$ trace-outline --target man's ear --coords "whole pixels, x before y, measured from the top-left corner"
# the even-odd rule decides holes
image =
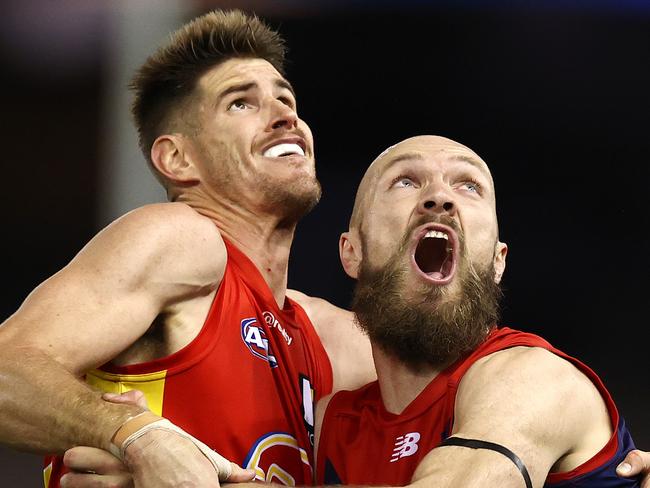
[[[339,241],[339,251],[341,262],[346,273],[352,278],[357,279],[359,274],[359,270],[362,259],[362,251],[358,230],[350,230],[341,234]]]
[[[199,176],[198,171],[191,158],[189,152],[185,146],[187,142],[181,134],[161,135],[153,143],[151,151],[151,159],[154,166],[166,179],[176,183],[192,183],[199,180]]]
[[[501,282],[502,276],[505,270],[506,266],[506,258],[508,250],[508,247],[505,243],[498,241],[495,247],[495,251],[494,264],[495,273],[494,280],[497,284]]]

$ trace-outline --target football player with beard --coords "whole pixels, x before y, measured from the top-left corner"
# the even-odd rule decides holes
[[[631,438],[605,386],[588,367],[558,350],[538,336],[498,326],[501,279],[508,247],[499,240],[493,179],[485,162],[469,148],[443,137],[425,136],[405,140],[382,153],[369,168],[359,187],[349,229],[340,239],[340,254],[345,271],[358,281],[352,305],[358,322],[371,339],[378,380],[356,391],[343,391],[321,400],[316,409],[317,482],[321,484],[451,486],[579,486],[590,487],[639,486],[638,480],[617,477],[643,475],[642,487],[650,486],[650,455],[634,449]],[[68,451],[68,464],[79,472],[65,487],[133,487],[127,469],[104,451],[81,447]],[[114,401],[142,401],[135,391]],[[312,302],[311,313],[326,302]],[[101,473],[84,475],[86,469]]]
[[[580,361],[561,352],[540,337],[499,325],[500,282],[506,266],[507,245],[499,240],[493,180],[488,166],[473,150],[443,137],[421,136],[405,140],[383,152],[370,166],[359,188],[348,232],[340,237],[341,260],[348,275],[357,279],[352,308],[359,324],[370,336],[378,380],[359,390],[338,392],[318,405],[320,432],[317,451],[317,483],[328,484],[458,487],[481,486],[518,487],[606,487],[639,486],[639,480],[618,478],[615,470],[635,445],[609,393],[596,374]]]

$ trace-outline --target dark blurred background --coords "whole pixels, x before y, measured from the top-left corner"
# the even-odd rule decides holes
[[[635,435],[637,445],[650,450],[650,385],[646,352],[649,222],[646,204],[650,194],[650,1],[619,0],[535,2],[474,0],[441,2],[405,1],[246,2],[170,1],[4,0],[0,34],[2,128],[0,133],[5,172],[0,197],[5,254],[0,319],[8,317],[36,285],[67,263],[94,233],[115,217],[143,203],[163,199],[138,150],[128,116],[129,95],[125,87],[131,72],[154,47],[184,21],[215,7],[239,7],[258,13],[281,31],[290,45],[288,75],[298,92],[300,113],[315,133],[318,169],[325,193],[319,206],[298,228],[289,285],[345,307],[349,302],[352,284],[338,265],[337,238],[346,227],[356,186],[367,164],[388,145],[415,134],[442,134],[470,146],[490,164],[496,181],[502,240],[510,245],[505,281],[504,324],[542,334],[556,346],[590,365],[604,380]],[[30,487],[41,485],[40,457],[0,449],[0,487]]]

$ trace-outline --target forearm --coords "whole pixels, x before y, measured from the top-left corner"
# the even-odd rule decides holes
[[[46,354],[35,348],[27,347],[3,346],[0,362],[0,443],[16,449],[39,453],[59,453],[76,445],[86,445],[107,449],[114,431],[127,419],[143,410],[138,407],[107,403],[102,400],[100,393],[94,391]]]

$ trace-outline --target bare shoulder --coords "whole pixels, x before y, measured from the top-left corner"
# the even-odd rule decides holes
[[[376,379],[376,376],[369,339],[356,324],[354,315],[351,311],[340,308],[321,298],[309,296],[295,290],[287,290],[287,296],[295,301],[304,309],[314,326],[327,352],[332,364],[334,379],[334,391],[345,389],[355,389]]]
[[[326,344],[341,337],[341,333],[348,340],[357,341],[362,339],[363,335],[354,323],[354,315],[351,311],[343,309],[334,305],[327,300],[317,297],[309,296],[296,290],[288,289],[286,294],[290,298],[295,301],[304,309],[324,344]]]
[[[499,351],[479,360],[469,369],[460,384],[459,394],[472,393],[490,394],[492,392],[499,394],[509,391],[513,393],[520,392],[530,398],[526,401],[544,403],[550,400],[558,400],[569,394],[579,393],[584,402],[592,400],[592,396],[583,394],[597,392],[595,386],[576,366],[559,356],[543,348],[519,346]],[[529,393],[536,392],[535,396]]]
[[[164,202],[145,205],[130,211],[113,221],[107,228],[118,226],[133,226],[133,229],[144,228],[150,231],[157,228],[163,231],[170,229],[182,230],[201,233],[214,231],[218,234],[215,224],[208,218],[202,215],[191,207],[183,203],[171,202]]]
[[[217,282],[221,279],[227,258],[225,245],[217,227],[211,220],[203,216],[187,205],[179,203],[158,203],[144,206],[131,211],[111,223],[92,240],[84,251],[113,255],[117,259],[130,257],[138,260],[140,269],[144,272],[150,271],[155,275],[162,273],[177,276],[180,281],[192,275],[192,281],[201,282]]]
[[[142,206],[127,213],[110,224],[103,232],[115,232],[123,234],[127,233],[132,237],[150,241],[154,244],[157,243],[162,246],[170,246],[181,245],[189,243],[195,246],[216,246],[225,251],[225,245],[217,227],[210,219],[202,215],[187,205],[180,203],[160,203]]]
[[[132,345],[147,331],[158,316],[194,299],[204,301],[219,286],[225,268],[226,254],[224,244],[214,224],[185,205],[177,204],[156,204],[142,207],[127,213],[103,229],[63,268],[34,289],[16,312],[1,326],[4,345],[29,346],[35,350],[46,351],[48,355],[78,374],[114,358]]]
[[[590,380],[571,363],[545,349],[532,347],[513,347],[487,356],[477,361],[462,378],[456,398],[452,436],[469,439],[477,439],[501,445],[516,455],[527,469],[534,486],[543,486],[549,472],[566,472],[574,469],[597,454],[608,441],[611,434],[611,428],[603,400]],[[433,448],[421,461],[413,477],[413,486],[523,486],[521,474],[507,457],[491,449],[469,449],[459,445]]]
[[[612,432],[610,420],[604,400],[593,383],[573,364],[545,349],[534,347],[514,347],[488,355],[472,366],[462,380],[457,395],[455,429],[468,430],[482,438],[496,435],[495,442],[506,443],[510,442],[523,450],[534,448],[539,449],[538,456],[547,456],[546,461],[552,463],[555,469],[564,470],[572,469],[596,454],[607,442]]]
[[[307,295],[299,291],[292,289],[288,289],[286,293],[288,297],[296,302],[303,308],[317,328],[323,320],[330,320],[338,318],[341,322],[349,321],[353,321],[353,314],[349,311],[336,306],[324,299],[317,297]]]
[[[592,382],[571,363],[547,350],[536,347],[512,347],[492,354],[476,362],[468,371],[461,382],[458,392],[458,401],[480,398],[488,399],[508,398],[508,402],[501,401],[504,409],[512,409],[512,413],[517,419],[544,410],[550,413],[562,413],[564,417],[574,415],[579,422],[585,406],[592,406],[596,403],[602,403],[602,399]],[[472,401],[466,407],[471,407]]]

